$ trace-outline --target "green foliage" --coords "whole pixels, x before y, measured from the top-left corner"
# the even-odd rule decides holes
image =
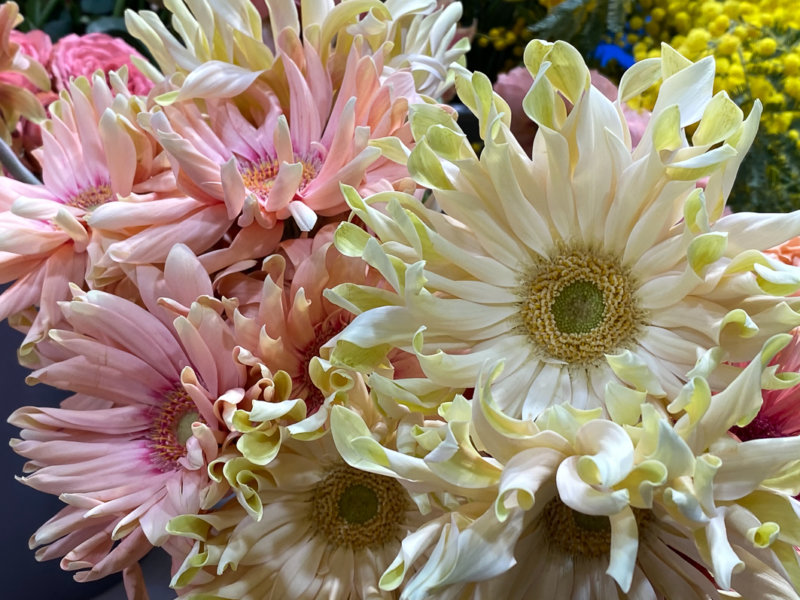
[[[604,36],[613,35],[623,30],[628,10],[625,0],[566,0],[554,8],[547,16],[530,26],[535,37],[551,40],[566,40],[578,49],[584,56],[588,56]]]
[[[151,2],[147,0],[17,0],[25,20],[18,30],[25,31],[40,29],[48,33],[54,41],[70,33],[81,33],[102,32],[124,37],[129,43],[133,42],[126,34],[123,17],[125,9],[140,10],[164,10],[160,2]],[[164,12],[163,17],[168,18],[168,14]]]
[[[521,63],[525,45],[532,39],[565,40],[572,44],[588,57],[603,37],[623,31],[629,0],[566,0],[549,9],[548,4],[556,4],[555,0],[531,1],[497,0],[463,0],[464,10],[463,26],[477,28],[468,60],[469,68],[487,73],[494,80],[499,72],[506,71]]]
[[[768,134],[762,131],[756,137],[753,145],[740,168],[727,204],[735,211],[776,212],[788,212],[800,209],[800,152],[794,137],[786,134]]]

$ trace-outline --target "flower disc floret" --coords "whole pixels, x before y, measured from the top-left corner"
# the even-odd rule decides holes
[[[522,300],[519,314],[525,331],[534,345],[541,349],[544,355],[573,364],[590,365],[602,360],[605,354],[617,353],[630,344],[642,323],[642,312],[637,306],[631,274],[612,258],[583,249],[561,250],[553,259],[537,261],[531,269],[531,274],[520,290]]]
[[[347,546],[358,549],[374,545],[381,546],[397,535],[398,525],[402,520],[407,507],[402,487],[395,479],[357,470],[347,465],[340,465],[333,468],[317,485],[313,493],[312,506],[310,518],[332,545]]]

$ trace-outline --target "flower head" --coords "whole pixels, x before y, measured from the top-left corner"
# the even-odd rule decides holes
[[[765,581],[776,596],[796,597],[800,563],[793,548],[797,537],[785,529],[797,516],[800,505],[788,494],[800,484],[795,463],[800,453],[799,438],[740,443],[728,435],[730,424],[749,419],[760,403],[760,386],[780,383],[768,367],[769,360],[789,338],[775,336],[736,379],[712,399],[706,378],[718,364],[716,351],[697,363],[692,381],[668,404],[626,386],[611,384],[606,401],[613,418],[603,418],[600,409],[581,411],[567,404],[550,407],[534,420],[513,418],[500,409],[499,367],[481,374],[471,403],[459,397],[439,410],[447,423],[418,426],[412,435],[427,450],[414,476],[434,489],[433,475],[440,477],[440,491],[457,489],[483,510],[417,542],[435,548],[413,576],[404,582],[406,572],[424,549],[416,545],[416,555],[400,552],[381,580],[384,590],[402,586],[401,598],[413,600],[434,596],[457,598],[470,592],[476,597],[527,598],[534,592],[565,599],[586,597],[619,598],[641,594],[656,598],[722,598],[718,590],[731,590],[745,597]],[[388,469],[400,477],[408,477],[409,465],[419,460],[415,455],[398,457],[395,452],[365,442],[364,432],[352,433],[354,416],[338,406],[333,417],[334,438],[347,461],[367,469]]]
[[[63,569],[88,569],[75,576],[80,581],[93,580],[134,564],[151,547],[167,540],[166,523],[171,516],[199,510],[205,503],[213,485],[205,469],[216,456],[227,429],[214,412],[214,402],[226,391],[242,386],[245,368],[232,362],[232,334],[213,309],[195,303],[187,317],[179,317],[173,330],[143,308],[113,295],[94,291],[87,293],[77,292],[74,300],[63,304],[64,320],[69,329],[51,330],[50,339],[37,347],[46,364],[31,375],[30,382],[43,382],[76,393],[59,408],[24,407],[14,412],[9,421],[22,429],[21,439],[13,442],[15,451],[32,460],[22,481],[38,490],[58,495],[70,506],[61,512],[61,522],[69,516],[69,526],[44,525],[33,537],[33,545],[53,545],[42,554],[64,556]],[[81,544],[88,534],[98,537],[96,550]],[[126,540],[130,536],[133,541],[112,547],[113,540]]]
[[[359,3],[347,2],[336,4],[331,0],[300,6],[293,0],[269,0],[264,8],[270,26],[263,29],[259,12],[249,0],[238,0],[225,6],[224,10],[205,0],[188,9],[182,1],[171,6],[182,40],[177,39],[151,11],[126,11],[126,23],[130,32],[147,46],[166,75],[179,74],[182,82],[180,97],[229,97],[245,93],[255,81],[268,82],[276,58],[284,54],[300,65],[303,54],[315,53],[330,68],[335,86],[339,83],[351,46],[361,40],[372,54],[383,53],[385,66],[382,77],[400,69],[411,71],[419,93],[438,97],[452,84],[447,71],[452,64],[463,63],[469,44],[466,39],[455,41],[457,25],[461,15],[461,5],[455,2],[439,10],[436,0],[412,3],[371,1]]]
[[[303,405],[301,400],[288,401],[287,374],[273,374],[263,368],[250,368],[236,360],[234,330],[225,317],[225,303],[212,298],[211,282],[200,263],[185,246],[177,245],[168,257],[164,274],[153,267],[139,267],[137,277],[145,308],[117,296],[99,291],[82,292],[73,287],[74,300],[61,303],[64,328],[50,330],[49,339],[36,347],[42,364],[28,379],[75,392],[60,408],[21,407],[8,420],[22,429],[21,439],[11,442],[16,452],[30,459],[23,482],[41,491],[56,494],[69,505],[35,534],[31,544],[45,546],[38,553],[44,559],[63,555],[62,568],[82,571],[75,576],[80,581],[93,580],[134,565],[150,548],[168,543],[167,521],[180,514],[190,514],[213,507],[230,489],[224,478],[211,478],[208,467],[227,449],[229,456],[238,446],[251,451],[261,439],[253,440],[251,421],[238,428],[232,418],[236,410],[252,411],[254,405],[271,406],[277,418]]]
[[[324,290],[339,283],[360,283],[377,280],[367,272],[362,262],[341,255],[332,245],[333,227],[329,226],[319,231],[312,239],[288,240],[281,245],[280,253],[265,260],[260,272],[228,274],[217,283],[222,296],[237,298],[238,306],[233,317],[239,349],[239,360],[248,365],[265,364],[272,372],[283,371],[292,377],[292,396],[304,399],[308,418],[316,414],[315,427],[320,427],[326,421],[327,409],[325,401],[334,391],[329,382],[335,378],[322,348],[344,328],[351,318],[350,313],[331,303],[323,297]]]
[[[0,189],[2,232],[0,236],[0,276],[3,281],[17,281],[3,293],[0,314],[4,318],[34,306],[40,307],[34,321],[23,324],[28,334],[25,346],[42,338],[49,327],[57,323],[59,312],[55,302],[69,298],[69,282],[82,285],[87,278],[92,279],[90,257],[99,253],[87,221],[93,212],[122,198],[164,187],[165,165],[156,159],[157,145],[141,130],[132,125],[142,107],[142,99],[131,95],[123,78],[110,74],[110,86],[103,74],[96,74],[91,82],[83,77],[75,79],[50,108],[51,118],[42,127],[43,146],[33,154],[42,166],[43,185],[32,185],[5,178]],[[123,277],[119,269],[112,281]],[[162,263],[169,248],[160,256]]]
[[[231,502],[204,515],[190,515],[176,518],[169,525],[170,532],[197,540],[171,582],[185,599],[210,596],[240,600],[260,600],[264,598],[390,598],[392,593],[379,590],[378,580],[406,536],[426,520],[415,506],[407,489],[393,477],[363,471],[346,464],[338,453],[329,433],[312,440],[303,441],[285,433],[285,440],[276,456],[263,467],[240,461],[225,465],[230,477],[249,483],[263,508],[259,515],[247,510],[239,503]],[[353,393],[347,402],[369,425],[364,425],[386,444],[391,444],[394,437],[394,425],[380,416],[363,393]]]
[[[95,32],[82,35],[71,34],[62,38],[53,46],[50,66],[57,89],[66,89],[72,78],[83,76],[89,78],[98,70],[105,72],[118,71],[125,66],[128,76],[128,87],[133,94],[146,96],[153,85],[131,61],[131,57],[135,56],[142,63],[145,59],[122,39],[113,37],[107,34]]]
[[[381,362],[386,348],[397,347],[416,353],[429,380],[442,386],[470,387],[472,374],[487,360],[504,356],[507,368],[497,383],[513,406],[502,407],[510,414],[529,418],[567,397],[577,409],[602,405],[606,383],[636,371],[643,374],[637,385],[655,395],[676,394],[698,356],[721,344],[735,361],[752,357],[769,334],[790,329],[800,322],[791,294],[800,283],[800,272],[759,252],[791,237],[800,225],[800,215],[721,214],[736,170],[754,135],[758,109],[746,119],[724,92],[712,97],[713,63],[710,58],[693,64],[668,49],[665,59],[641,62],[625,73],[616,104],[590,85],[590,74],[579,54],[568,44],[531,42],[525,61],[535,77],[523,106],[539,128],[530,159],[508,131],[508,109],[482,74],[459,74],[456,85],[462,99],[478,117],[485,148],[478,158],[449,113],[435,106],[413,106],[410,119],[416,142],[406,162],[414,180],[430,189],[446,216],[429,209],[416,199],[397,193],[378,194],[364,200],[347,191],[348,204],[375,234],[371,236],[351,223],[339,226],[336,245],[346,255],[360,256],[379,270],[394,291],[334,288],[331,299],[358,312],[340,338],[331,360],[366,370]],[[661,74],[666,79],[644,136],[634,151],[620,104]],[[683,129],[694,122],[698,125],[689,145]],[[696,188],[698,178],[709,176],[705,190]]]
[[[397,72],[382,79],[382,56],[365,53],[363,46],[353,45],[340,80],[336,86],[320,57],[312,51],[302,57],[282,56],[271,74],[279,82],[272,90],[250,91],[261,100],[241,111],[232,100],[210,101],[208,124],[194,104],[180,101],[149,116],[149,126],[167,151],[181,186],[190,193],[226,201],[230,217],[238,217],[238,224],[243,227],[256,223],[267,230],[288,219],[293,219],[302,231],[311,231],[319,217],[339,214],[347,210],[338,186],[343,182],[365,190],[389,189],[405,176],[402,168],[380,156],[380,151],[368,143],[374,139],[395,135],[410,140],[405,118],[409,99],[415,95],[412,78],[408,72]]]

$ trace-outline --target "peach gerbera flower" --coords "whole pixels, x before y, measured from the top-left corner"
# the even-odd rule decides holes
[[[795,237],[765,252],[771,255],[783,262],[783,263],[795,266],[800,266],[800,237]]]
[[[306,405],[306,415],[313,418],[312,428],[324,424],[328,410],[321,410],[327,397],[335,391],[331,386],[330,364],[324,359],[325,353],[322,347],[341,331],[352,318],[348,312],[334,305],[324,298],[325,289],[338,284],[377,281],[377,277],[356,260],[341,255],[332,245],[334,226],[326,226],[311,239],[297,239],[284,242],[279,253],[266,259],[260,272],[247,274],[235,273],[222,278],[218,285],[221,296],[237,298],[238,306],[234,319],[238,349],[238,360],[251,367],[265,365],[272,372],[284,371],[292,378],[292,396],[303,399]]]

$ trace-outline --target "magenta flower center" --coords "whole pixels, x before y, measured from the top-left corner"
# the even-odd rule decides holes
[[[743,427],[734,426],[729,430],[743,442],[758,439],[775,438],[786,437],[793,434],[790,432],[783,432],[779,426],[763,415],[759,414],[749,423]]]
[[[300,361],[301,369],[300,374],[292,379],[294,387],[304,399],[307,407],[307,415],[309,416],[316,413],[322,405],[324,401],[323,393],[315,386],[310,376],[309,366],[312,359],[319,356],[320,348],[333,337],[342,331],[350,319],[345,311],[340,310],[315,327],[315,336],[313,342],[307,346]]]
[[[114,194],[109,184],[103,183],[83,189],[66,200],[65,204],[73,207],[82,209],[87,211],[106,203],[113,199]]]
[[[170,391],[163,396],[163,405],[154,408],[153,421],[148,435],[148,439],[151,450],[151,461],[163,472],[179,468],[178,462],[186,453],[186,443],[192,434],[192,424],[197,421],[203,422],[193,401],[183,389],[177,388]]]

